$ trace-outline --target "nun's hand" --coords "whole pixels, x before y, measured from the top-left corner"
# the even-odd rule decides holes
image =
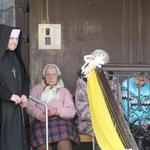
[[[23,108],[27,106],[28,102],[28,100],[26,96],[24,95],[21,96],[21,101],[20,106]]]
[[[14,102],[15,102],[15,106],[16,105],[21,103],[21,98],[17,95],[13,94],[11,98],[9,99]]]

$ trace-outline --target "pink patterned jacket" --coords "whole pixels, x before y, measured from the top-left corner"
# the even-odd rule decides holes
[[[76,114],[76,110],[73,101],[72,96],[69,91],[69,90],[63,87],[58,89],[59,95],[59,100],[56,99],[52,100],[48,103],[47,104],[48,108],[55,107],[56,107],[58,111],[56,115],[57,115],[62,118],[66,119],[70,119],[74,118],[75,114]],[[38,104],[30,99],[29,98],[28,104],[26,108],[27,113],[29,116],[30,122],[31,124],[34,119],[38,119],[38,115],[43,112],[45,112],[45,107],[43,105],[39,104]],[[34,86],[30,93],[30,95],[40,100],[42,91],[43,91],[43,88],[42,84],[37,84],[39,85]]]

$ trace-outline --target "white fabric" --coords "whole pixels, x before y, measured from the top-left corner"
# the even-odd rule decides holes
[[[64,87],[64,83],[63,83],[62,79],[59,79],[58,83],[54,86],[46,86],[43,80],[42,83],[43,87],[45,87],[45,88],[42,93],[41,98],[42,101],[47,103],[54,99],[59,100],[59,94],[58,89],[62,87]]]
[[[92,54],[91,52],[91,55],[85,55],[84,58],[85,63],[82,67],[82,69],[81,67],[83,77],[86,77],[87,78],[95,69],[97,67],[101,68],[101,66],[109,62],[109,57],[108,53],[103,50],[99,49],[95,50]]]
[[[47,67],[52,66],[56,68],[58,73],[58,77],[59,75],[60,77],[61,73],[58,67],[54,64],[49,64],[45,66],[43,70],[43,75],[45,78],[45,71]]]
[[[14,29],[11,31],[10,38],[18,38],[20,33],[20,30],[18,29]]]
[[[97,49],[93,51],[90,55],[95,56],[101,56],[101,55],[105,56],[104,59],[105,64],[108,63],[110,58],[108,53],[105,51],[101,49]]]

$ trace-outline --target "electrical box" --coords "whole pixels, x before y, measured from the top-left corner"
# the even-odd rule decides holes
[[[39,24],[38,27],[38,37],[39,49],[61,49],[61,25],[59,24]]]

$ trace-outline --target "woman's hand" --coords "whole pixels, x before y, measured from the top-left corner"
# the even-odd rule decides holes
[[[9,99],[14,102],[15,102],[15,106],[16,105],[21,103],[21,98],[17,95],[13,94],[11,98]]]
[[[57,111],[57,108],[52,108],[48,110],[48,116],[50,117],[56,115]]]
[[[147,123],[143,123],[142,126],[142,128],[146,131],[147,131],[148,125]]]
[[[23,108],[27,106],[28,102],[28,100],[26,96],[24,95],[21,96],[21,101],[20,106]]]
[[[46,120],[46,115],[44,113],[40,113],[38,116],[38,120],[42,122],[45,122]]]

